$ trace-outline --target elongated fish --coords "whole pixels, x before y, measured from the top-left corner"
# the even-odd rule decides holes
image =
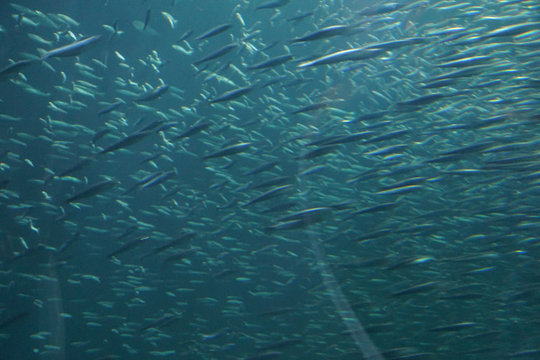
[[[95,36],[90,36],[83,39],[49,51],[41,56],[41,60],[44,60],[55,57],[67,57],[79,55],[81,54],[99,41],[103,37],[100,35],[93,35]]]
[[[298,65],[299,68],[304,68],[328,64],[332,64],[352,60],[363,60],[375,57],[385,52],[385,50],[376,48],[372,48],[370,49],[362,47],[363,48],[355,48],[334,52],[330,54],[317,58],[313,60],[304,62]]]
[[[21,60],[7,66],[0,70],[0,81],[2,81],[6,79],[11,75],[34,63],[36,61],[32,60],[26,59],[25,60]]]
[[[244,152],[251,147],[251,143],[245,142],[244,143],[240,143],[232,145],[217,151],[204,156],[203,159],[207,160],[208,159],[217,158],[227,156]]]
[[[170,139],[174,141],[179,140],[185,138],[190,137],[199,133],[203,131],[211,126],[211,122],[201,122],[197,124],[196,124],[180,133],[180,134]]]
[[[197,40],[204,40],[217,35],[227,30],[233,26],[233,24],[231,23],[225,23],[216,26],[212,28],[200,35],[195,38]]]
[[[139,142],[148,136],[153,132],[148,130],[146,131],[140,131],[130,135],[114,143],[102,150],[99,154],[105,154],[111,152],[130,146]]]
[[[232,100],[240,97],[245,95],[250,92],[254,89],[254,86],[245,86],[247,87],[243,87],[231,90],[224,93],[211,100],[210,99],[210,103],[217,103]]]
[[[289,0],[270,0],[259,5],[255,8],[256,10],[267,9],[272,9],[280,7],[285,5],[289,3],[291,1]]]
[[[63,201],[67,204],[74,202],[90,197],[100,194],[116,186],[118,182],[114,180],[105,180],[93,185],[70,197]]]
[[[333,26],[328,26],[305,35],[291,40],[292,43],[307,42],[317,40],[324,39],[335,36],[342,35],[347,35],[360,30],[351,26],[347,25],[331,25]]]
[[[292,59],[294,57],[290,54],[287,54],[283,55],[277,56],[261,62],[248,66],[248,69],[253,70],[268,68],[277,66],[285,63]]]
[[[194,62],[193,64],[195,65],[199,65],[223,56],[238,47],[238,43],[230,43],[226,45],[225,45],[217,50],[204,57],[199,60]]]
[[[151,91],[145,94],[142,95],[137,99],[133,101],[138,102],[146,102],[154,100],[160,97],[161,96],[169,90],[169,86],[165,84],[162,84]]]

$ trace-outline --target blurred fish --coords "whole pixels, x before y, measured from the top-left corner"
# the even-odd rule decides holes
[[[101,35],[92,35],[94,36],[89,36],[82,39],[61,47],[48,51],[41,55],[41,60],[44,60],[55,57],[67,57],[76,56],[81,54],[86,51],[100,41],[102,37]]]

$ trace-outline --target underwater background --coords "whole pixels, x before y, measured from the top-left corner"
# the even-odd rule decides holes
[[[540,3],[535,0],[460,1],[260,0],[165,0],[27,1],[0,1],[0,359],[518,359],[540,359]]]

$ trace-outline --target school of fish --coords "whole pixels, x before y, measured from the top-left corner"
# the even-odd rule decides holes
[[[540,3],[536,0],[400,1],[302,0],[213,1],[207,0],[118,0],[46,2],[16,0],[0,5],[0,359],[374,359],[540,359]]]

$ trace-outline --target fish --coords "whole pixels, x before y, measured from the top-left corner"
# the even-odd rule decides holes
[[[0,70],[0,81],[4,81],[5,80],[14,74],[27,67],[35,63],[35,60],[31,59],[23,59],[25,60],[20,60],[13,63],[5,67]]]
[[[143,129],[127,136],[108,146],[102,150],[97,154],[101,155],[113,152],[117,150],[125,148],[133,145],[138,143],[153,133],[154,132],[148,129],[146,130]]]
[[[279,164],[279,162],[277,161],[270,161],[259,166],[244,173],[243,175],[246,176],[252,176],[270,170]]]
[[[15,324],[19,322],[23,319],[27,318],[30,314],[29,312],[20,312],[3,319],[0,318],[0,329],[3,329],[14,325]]]
[[[238,43],[230,43],[225,45],[213,52],[204,57],[199,60],[196,61],[192,64],[196,65],[199,65],[205,63],[209,61],[214,60],[227,54],[238,47]]]
[[[219,25],[218,25],[204,32],[200,35],[195,38],[197,40],[204,40],[215,36],[230,29],[233,25],[232,23],[224,23]]]
[[[267,1],[260,4],[255,7],[256,10],[269,9],[273,9],[281,7],[286,5],[291,1],[289,0],[269,0],[271,1]]]
[[[157,87],[151,91],[142,95],[133,102],[148,102],[156,99],[160,97],[164,94],[169,90],[169,86],[165,84],[161,84],[161,85]]]
[[[355,48],[334,52],[309,61],[303,62],[298,65],[298,68],[306,68],[316,66],[332,64],[339,63],[344,61],[359,60],[363,60],[372,58],[382,54],[387,51],[379,48],[369,48],[363,47],[361,48]]]
[[[150,252],[142,256],[141,259],[145,259],[152,256],[157,255],[167,250],[177,246],[178,245],[182,244],[190,240],[196,236],[198,234],[189,232],[185,232],[181,234],[177,237],[177,238],[161,246],[156,248]]]
[[[213,104],[228,101],[230,101],[240,97],[244,96],[249,93],[255,89],[255,85],[251,85],[243,87],[242,87],[230,90],[223,93],[210,100],[210,103]]]
[[[179,134],[171,138],[172,141],[175,141],[194,136],[195,135],[207,129],[211,126],[211,122],[206,122],[202,121],[185,130]]]
[[[275,187],[256,197],[243,204],[244,207],[250,206],[256,203],[270,199],[280,195],[283,192],[292,188],[292,185],[288,184],[290,185],[283,185]]]
[[[100,110],[99,109],[98,116],[101,116],[111,112],[118,108],[122,103],[123,102],[117,101],[108,106]]]
[[[64,204],[68,204],[72,203],[91,197],[98,195],[115,187],[118,183],[117,181],[108,179],[97,183],[92,185],[81,191],[71,196],[64,200]]]
[[[110,259],[117,256],[132,250],[140,246],[147,241],[150,237],[148,236],[143,236],[127,242],[123,245],[122,246],[106,255],[106,258]]]
[[[46,52],[39,58],[43,61],[50,58],[59,57],[67,57],[76,56],[80,55],[96,44],[101,40],[102,36],[100,35],[92,35],[71,43],[54,49]]]
[[[284,55],[280,55],[261,62],[248,66],[248,69],[252,70],[256,70],[274,67],[284,64],[289,61],[293,59],[293,56],[290,54],[286,54]]]
[[[142,28],[143,31],[146,30],[150,22],[151,18],[151,9],[147,9],[146,13],[145,14],[144,24]]]
[[[345,35],[349,35],[354,33],[362,31],[358,28],[347,25],[332,25],[320,29],[289,41],[292,43],[308,42],[311,41],[325,39],[331,37]]]
[[[247,151],[252,145],[251,143],[247,142],[241,142],[243,143],[239,143],[228,146],[224,148],[208,154],[203,156],[203,159],[206,160],[223,157],[241,153]]]
[[[388,359],[537,358],[539,278],[535,272],[539,253],[540,137],[539,131],[540,32],[537,2],[529,0],[413,1],[197,1],[131,2],[126,0],[104,1],[100,12],[74,0],[68,3],[6,2],[0,27],[3,59],[0,72],[0,211],[3,220],[0,235],[0,330],[2,358],[17,359],[31,353],[53,358],[119,359],[123,358],[326,359],[343,358]],[[103,334],[111,334],[120,341],[103,341]]]

